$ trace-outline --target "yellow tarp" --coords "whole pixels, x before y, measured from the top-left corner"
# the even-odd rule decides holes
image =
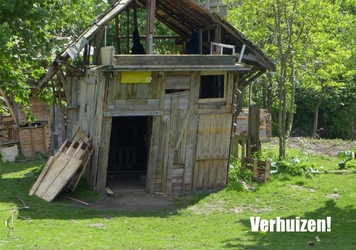
[[[131,72],[122,72],[121,75],[121,82],[122,84],[141,83],[151,83],[152,77],[152,72],[148,72],[146,71],[142,72],[138,71],[133,71]]]

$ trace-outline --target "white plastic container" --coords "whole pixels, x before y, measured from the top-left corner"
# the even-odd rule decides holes
[[[14,162],[16,157],[17,155],[18,157],[18,146],[16,145],[8,147],[3,147],[0,149],[2,156],[3,163],[4,162]]]

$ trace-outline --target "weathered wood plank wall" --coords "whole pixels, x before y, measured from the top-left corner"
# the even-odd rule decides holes
[[[121,72],[98,72],[89,70],[84,77],[80,77],[78,126],[88,133],[95,148],[86,176],[91,188],[95,190],[103,190],[106,184],[107,166],[110,147],[110,135],[113,116],[146,116],[151,117],[151,125],[149,129],[149,149],[146,182],[146,188],[148,192],[162,192],[169,193],[177,191],[216,188],[225,186],[226,182],[229,156],[233,101],[234,73],[226,73],[226,100],[213,103],[199,103],[200,79],[200,72],[152,72],[152,80],[147,83],[121,83]]]

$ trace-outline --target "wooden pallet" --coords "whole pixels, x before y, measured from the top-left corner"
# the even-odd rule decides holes
[[[78,130],[77,132],[71,141],[66,140],[62,145],[58,152],[53,156],[50,157],[37,180],[31,188],[28,195],[35,195],[47,201],[51,201],[60,193],[63,188],[67,187],[68,190],[74,191],[93,151],[94,147],[90,144],[90,140],[83,131]]]

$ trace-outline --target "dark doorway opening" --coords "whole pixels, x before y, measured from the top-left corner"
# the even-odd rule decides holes
[[[139,190],[141,191],[145,189],[145,185],[149,150],[149,140],[151,128],[151,118],[146,116],[130,116],[128,117],[113,117],[112,122],[108,167],[107,185],[113,190],[123,191],[132,190]]]

